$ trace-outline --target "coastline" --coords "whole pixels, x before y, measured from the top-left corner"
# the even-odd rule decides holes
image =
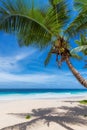
[[[54,130],[58,129],[63,130],[77,130],[75,129],[82,130],[82,129],[85,130],[87,129],[87,117],[85,117],[83,116],[87,114],[87,106],[85,105],[81,105],[78,101],[85,99],[87,99],[87,96],[85,95],[81,96],[80,94],[79,97],[77,96],[74,97],[72,96],[64,98],[60,99],[62,98],[43,99],[39,98],[40,99],[31,99],[27,98],[9,100],[1,100],[0,103],[0,130],[22,130],[22,129],[25,130]],[[30,119],[26,119],[26,116],[29,115],[32,117]],[[12,127],[9,127],[10,126]],[[5,128],[6,126],[6,129]]]
[[[41,100],[45,99],[43,100],[52,99],[50,100],[54,99],[58,99],[63,100],[61,99],[65,99],[69,98],[67,99],[74,98],[72,99],[77,98],[85,98],[83,97],[87,96],[87,89],[83,90],[85,89],[78,89],[80,90],[76,89],[0,89],[0,101],[4,101],[15,100],[19,100],[24,99],[22,100],[26,99],[24,100],[30,99],[34,100],[39,99],[37,100],[43,99]]]

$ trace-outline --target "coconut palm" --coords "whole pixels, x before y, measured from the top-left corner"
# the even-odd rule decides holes
[[[24,45],[27,46],[32,44],[42,49],[43,48],[47,47],[48,45],[50,46],[50,50],[48,55],[45,61],[45,66],[49,61],[52,53],[56,55],[56,61],[57,61],[59,66],[61,66],[61,64],[64,60],[66,62],[73,74],[81,84],[85,87],[87,87],[87,82],[79,73],[73,66],[70,61],[70,59],[73,55],[75,58],[76,54],[70,53],[69,46],[69,42],[67,39],[67,34],[69,34],[69,30],[68,23],[70,21],[70,17],[69,15],[70,11],[68,9],[66,0],[49,0],[49,6],[45,7],[45,9],[40,8],[40,6],[35,6],[34,4],[34,0],[13,0],[15,1],[9,0],[4,0],[6,1],[0,0],[0,29],[3,30],[8,33],[13,33],[17,36],[19,45],[22,46]],[[61,59],[59,61],[58,58],[59,54],[61,57]],[[70,27],[70,34],[72,32]]]

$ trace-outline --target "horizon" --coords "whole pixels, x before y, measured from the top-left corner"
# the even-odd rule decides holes
[[[23,89],[28,90],[47,90],[45,89],[50,90],[87,90],[86,88],[0,88],[0,92],[2,90],[14,90],[12,91],[17,90],[25,90]]]

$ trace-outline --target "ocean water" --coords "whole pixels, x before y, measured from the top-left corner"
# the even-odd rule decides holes
[[[0,100],[11,100],[20,99],[24,98],[22,99],[28,99],[26,98],[31,99],[51,99],[58,98],[73,97],[77,97],[77,96],[79,97],[87,95],[87,89],[0,89]]]

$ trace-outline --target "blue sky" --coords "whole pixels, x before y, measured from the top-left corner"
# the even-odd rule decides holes
[[[63,66],[59,69],[55,61],[55,56],[52,56],[52,58],[48,66],[46,67],[44,67],[44,61],[49,50],[49,48],[46,49],[42,51],[34,47],[22,47],[20,48],[18,44],[17,39],[14,35],[3,33],[5,32],[0,32],[0,88],[83,88],[74,77],[70,71],[65,63],[63,63]],[[84,61],[78,61],[74,59],[70,59],[73,64],[81,73],[86,79],[87,75],[86,77],[87,70],[85,69],[83,69],[84,63]],[[74,41],[75,40],[71,39],[71,44],[74,48],[73,42],[74,44]]]

